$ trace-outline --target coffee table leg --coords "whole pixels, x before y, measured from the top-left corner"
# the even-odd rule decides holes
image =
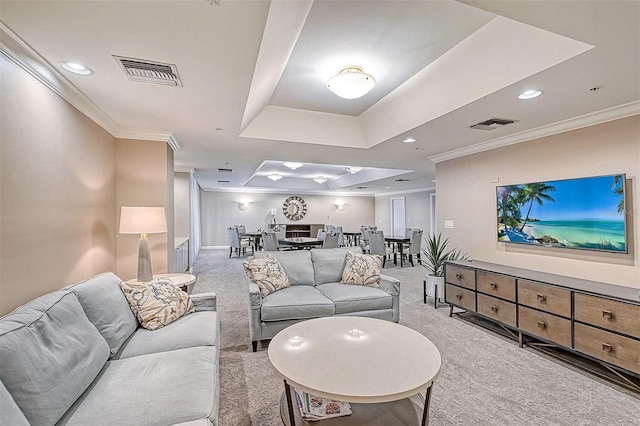
[[[295,420],[293,408],[291,392],[291,388],[289,384],[284,379],[285,390],[287,402],[290,425],[291,426],[295,426]]]
[[[423,413],[422,421],[421,425],[424,426],[428,425],[429,423],[428,413],[429,409],[431,392],[433,384],[426,391]]]

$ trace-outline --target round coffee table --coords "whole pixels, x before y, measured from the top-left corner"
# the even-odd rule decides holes
[[[398,410],[380,409],[391,416],[396,411],[402,415],[393,424],[415,424],[420,420],[418,411],[422,411],[421,425],[428,424],[428,411],[432,384],[439,374],[441,363],[440,353],[430,340],[413,330],[393,322],[363,317],[339,316],[308,320],[289,326],[274,337],[269,344],[268,355],[273,366],[284,381],[288,416],[282,416],[285,424],[295,425],[296,414],[300,412],[292,403],[290,386],[320,397],[352,403],[353,414],[347,417],[323,420],[323,424],[365,424],[375,406],[368,404],[393,403],[406,407]],[[406,408],[415,406],[415,396],[426,391],[426,395],[423,407],[408,418]]]

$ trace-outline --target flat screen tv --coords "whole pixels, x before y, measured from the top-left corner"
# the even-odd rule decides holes
[[[498,241],[503,242],[551,247],[560,247],[622,253],[627,253],[625,201],[625,174],[612,175],[529,183],[497,187],[497,225]]]

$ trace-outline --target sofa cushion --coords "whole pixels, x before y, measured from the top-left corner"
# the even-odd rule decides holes
[[[116,353],[122,344],[138,327],[138,323],[120,287],[121,279],[114,274],[109,272],[97,276],[69,287],[75,293],[87,316],[108,343],[112,354]]]
[[[318,249],[311,249],[311,255],[313,263],[315,283],[316,285],[328,283],[340,282],[346,261],[346,253],[349,251],[357,253],[362,253],[361,247],[348,247],[346,248]]]
[[[142,327],[151,330],[155,330],[164,326],[176,320],[186,314],[192,313],[196,310],[189,298],[188,294],[177,287],[169,281],[159,280],[154,280],[147,282],[123,282],[120,284],[126,298]]]
[[[29,426],[29,423],[26,418],[17,405],[2,382],[0,380],[0,419],[2,424],[14,426]]]
[[[380,271],[382,266],[382,257],[378,255],[365,254],[357,253],[347,252],[345,265],[340,282],[347,284],[354,284],[379,288]]]
[[[263,297],[279,290],[290,286],[286,272],[278,260],[273,255],[268,255],[262,258],[256,258],[243,262],[243,266],[246,273],[250,280],[254,282],[259,286],[261,294]]]
[[[320,293],[312,286],[293,286],[271,294],[263,299],[261,310],[261,317],[262,321],[276,321],[294,319],[304,319],[328,316],[334,315],[334,306],[333,302]]]
[[[275,256],[284,268],[287,274],[291,286],[300,285],[314,285],[314,276],[313,265],[309,250],[297,250],[295,251],[286,251],[282,252],[268,251],[260,251],[255,253],[255,258],[263,258],[269,255]]]
[[[123,346],[121,351],[114,358],[121,359],[147,354],[200,346],[219,346],[218,312],[204,311],[186,315],[162,328],[152,331],[140,327]]]
[[[109,361],[96,381],[87,390],[61,421],[60,425],[116,425],[121,426],[132,425],[168,425],[202,419],[209,419],[216,425],[219,401],[218,364],[216,348],[211,346],[198,347],[145,355],[126,359]]]
[[[55,424],[97,376],[110,355],[110,350],[106,341],[87,317],[75,294],[68,290],[62,290],[40,297],[17,309],[0,320],[0,359],[2,363],[0,370],[0,379],[30,423],[35,425],[44,424]]]
[[[363,286],[348,285],[341,283],[327,283],[315,287],[322,294],[334,302],[335,306],[335,314],[339,314],[371,310],[392,309],[393,297],[381,289]]]

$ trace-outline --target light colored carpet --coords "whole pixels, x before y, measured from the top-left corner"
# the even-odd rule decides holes
[[[592,376],[570,368],[565,364],[548,358],[533,350],[519,348],[516,342],[487,331],[459,318],[448,316],[448,308],[422,304],[422,285],[425,269],[419,266],[400,268],[388,263],[383,273],[401,279],[400,323],[426,335],[438,348],[442,357],[442,369],[433,389],[430,411],[430,425],[640,425],[640,396],[599,381]],[[247,279],[241,264],[247,257],[228,259],[228,250],[201,250],[194,268],[197,279],[193,292],[216,291],[221,323],[221,354],[220,365],[221,393],[219,421],[221,426],[243,425],[258,425],[273,426],[281,424],[278,405],[284,386],[269,363],[265,343],[255,354],[251,350],[249,333]]]

